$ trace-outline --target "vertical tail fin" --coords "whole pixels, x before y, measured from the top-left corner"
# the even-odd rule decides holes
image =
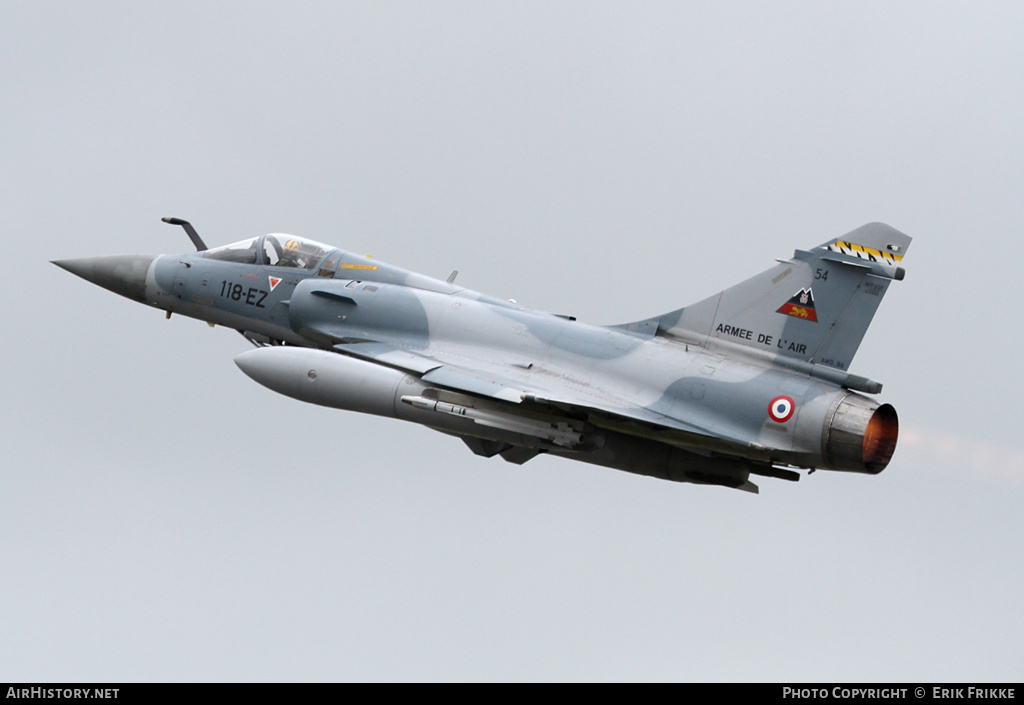
[[[796,250],[792,259],[783,261],[766,271],[700,302],[644,323],[657,322],[659,335],[727,341],[772,353],[847,371],[890,281],[903,279],[902,260],[911,242],[910,237],[882,223],[870,223],[808,251]]]

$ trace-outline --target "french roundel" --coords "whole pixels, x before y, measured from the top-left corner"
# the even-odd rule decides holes
[[[778,396],[772,400],[769,406],[769,414],[772,420],[779,423],[783,423],[789,420],[792,416],[795,410],[795,402],[790,396]]]

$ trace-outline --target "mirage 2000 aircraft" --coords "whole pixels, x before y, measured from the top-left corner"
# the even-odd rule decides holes
[[[256,347],[234,361],[253,380],[282,394],[311,403],[416,422],[461,439],[475,454],[521,464],[543,453],[669,480],[725,486],[757,492],[751,474],[798,481],[800,468],[878,474],[888,465],[896,446],[899,425],[894,408],[868,397],[882,391],[879,383],[847,371],[890,281],[904,279],[901,263],[912,238],[882,223],[872,223],[781,261],[764,272],[690,306],[631,323],[603,327],[524,307],[457,286],[453,274],[445,282],[293,235],[271,234],[209,250],[187,220],[163,219],[186,230],[198,252],[180,255],[119,255],[60,260],[53,263],[89,281],[144,304],[237,330]]]

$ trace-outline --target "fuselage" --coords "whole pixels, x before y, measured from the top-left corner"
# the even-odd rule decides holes
[[[241,263],[216,259],[217,251],[156,257],[146,277],[147,302],[164,310],[267,337],[270,341],[326,349],[345,342],[376,341],[458,366],[466,365],[530,390],[565,392],[611,414],[638,407],[671,419],[693,419],[677,427],[720,440],[699,440],[699,448],[743,452],[743,456],[809,466],[820,463],[820,416],[844,391],[806,376],[767,366],[740,348],[728,355],[704,346],[595,325],[527,308],[443,281],[337,249],[324,248],[317,262],[305,268],[272,265],[263,260],[263,237],[255,241],[256,261]],[[784,394],[793,399],[797,411],[791,424],[775,424],[764,413],[772,399]],[[649,433],[687,446],[684,434],[666,431]],[[807,417],[807,428],[801,426],[801,414]]]

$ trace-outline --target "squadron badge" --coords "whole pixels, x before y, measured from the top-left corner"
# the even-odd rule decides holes
[[[776,311],[779,313],[814,322],[818,322],[815,309],[812,288],[800,289],[794,296]]]

